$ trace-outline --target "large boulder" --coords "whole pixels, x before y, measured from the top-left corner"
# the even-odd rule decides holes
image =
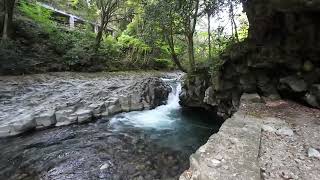
[[[189,74],[184,77],[182,83],[182,91],[180,95],[180,103],[182,106],[189,107],[200,107],[207,108],[208,105],[205,103],[203,101],[205,97],[205,93],[206,91],[209,87],[210,82],[210,78],[207,72],[207,69],[200,69],[197,74]]]
[[[141,94],[144,100],[149,104],[151,108],[154,108],[161,105],[165,104],[169,95],[169,94],[172,90],[171,87],[162,80],[159,78],[149,78],[147,79],[146,79],[141,82],[142,88]],[[136,96],[135,98],[131,98],[134,100],[137,100]],[[136,102],[131,102],[131,104],[134,104]]]

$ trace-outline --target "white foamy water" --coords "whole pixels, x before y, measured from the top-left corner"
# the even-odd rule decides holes
[[[180,118],[181,117],[173,115],[181,108],[179,104],[179,95],[181,91],[181,86],[180,82],[176,83],[173,83],[173,80],[167,79],[162,79],[165,81],[171,83],[172,91],[169,95],[168,100],[166,105],[163,105],[151,110],[140,111],[127,113],[122,114],[111,119],[110,123],[114,125],[116,123],[122,122],[124,124],[130,125],[136,127],[143,128],[166,129],[171,129],[175,127],[171,124],[180,119]]]

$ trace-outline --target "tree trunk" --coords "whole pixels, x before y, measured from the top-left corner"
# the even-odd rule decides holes
[[[236,39],[237,42],[239,42],[239,38],[237,30],[237,26],[235,21],[234,8],[232,3],[233,2],[229,0],[230,8],[230,13],[229,11],[230,15],[231,23],[232,33],[233,31],[232,35],[234,35]]]
[[[210,62],[212,58],[211,49],[212,51],[211,42],[211,14],[209,13],[207,14],[208,18],[208,40],[209,54],[208,52],[209,55],[208,57],[209,59]]]
[[[168,44],[170,49],[170,53],[173,61],[181,71],[186,72],[186,71],[181,64],[176,53],[175,52],[175,47],[173,38],[173,34],[171,30],[169,34],[171,35],[164,35],[165,38]]]
[[[233,21],[232,19],[233,23],[234,31],[237,42],[239,42],[239,37],[237,29],[237,27],[236,23],[234,19],[234,15],[233,17]]]
[[[2,33],[2,40],[7,40],[8,38],[8,15],[9,14],[5,13],[4,18],[3,28]]]
[[[2,33],[3,29],[4,21],[5,7],[4,0],[0,0],[0,34],[1,36],[0,37],[2,37]]]
[[[182,66],[176,54],[174,53],[176,52],[173,52],[171,53],[172,59],[179,69],[180,70],[184,72],[186,72],[186,71]]]
[[[95,48],[95,50],[98,50],[99,49],[103,34],[103,27],[101,26],[97,29],[99,29],[96,37]]]
[[[105,11],[106,11],[105,9],[101,9],[101,14],[100,27],[98,28],[98,32],[96,37],[95,48],[96,52],[100,47],[100,44],[102,40],[103,34],[103,32],[105,28],[107,25],[108,20],[107,22],[106,19],[107,15]]]
[[[189,72],[191,73],[194,71],[195,67],[195,61],[194,48],[194,44],[193,37],[194,35],[197,22],[198,12],[199,8],[199,4],[200,0],[196,0],[194,8],[194,13],[193,15],[188,17],[187,20],[187,24],[188,26],[186,34],[188,43],[188,47],[189,63]]]
[[[193,73],[192,72],[194,71],[195,65],[194,49],[193,34],[194,33],[189,33],[188,37],[187,35],[188,44],[188,48],[189,62],[189,72]]]
[[[2,34],[1,36],[2,40],[5,40],[9,38],[12,34],[13,29],[12,26],[13,11],[14,9],[15,0],[3,0],[3,11],[4,15],[2,17],[3,20],[1,21],[3,22],[2,29]]]

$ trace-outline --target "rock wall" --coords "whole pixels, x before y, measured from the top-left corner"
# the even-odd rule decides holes
[[[210,106],[215,108],[220,116],[227,118],[238,109],[241,94],[246,93],[252,93],[256,92],[263,96],[274,98],[287,98],[304,103],[313,107],[320,108],[320,19],[320,5],[319,1],[296,0],[292,1],[266,0],[244,0],[243,5],[249,20],[250,26],[248,39],[229,48],[221,57],[224,62],[219,71],[214,73],[216,75],[198,80],[190,78],[184,87],[184,92],[181,96],[181,104],[185,106],[192,106],[195,104],[201,104],[201,106]],[[197,103],[192,102],[184,99],[195,99],[196,88],[203,89],[197,96]],[[210,78],[209,83],[202,84],[200,88],[198,81],[205,81]]]

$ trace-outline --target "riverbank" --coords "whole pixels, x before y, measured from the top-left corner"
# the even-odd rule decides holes
[[[320,134],[320,110],[309,108],[290,101],[274,101],[267,99],[262,99],[257,95],[251,95],[247,94],[242,96],[239,109],[234,115],[223,124],[218,133],[210,137],[209,141],[190,157],[190,169],[186,171],[180,178],[180,180],[196,180],[235,179],[258,180],[262,179],[266,180],[299,179],[306,179],[315,180],[320,179],[320,144],[319,140]]]
[[[159,77],[165,77],[169,76],[177,78],[179,73],[143,72],[94,73],[75,73],[68,72],[64,73],[52,73],[21,76],[0,76],[0,86],[3,87],[0,92],[0,98],[1,102],[0,107],[1,111],[0,116],[0,137],[17,135],[35,128],[40,129],[55,126],[62,126],[77,123],[84,123],[103,116],[108,116],[122,112],[126,112],[138,110],[151,109],[164,104],[171,90]]]

